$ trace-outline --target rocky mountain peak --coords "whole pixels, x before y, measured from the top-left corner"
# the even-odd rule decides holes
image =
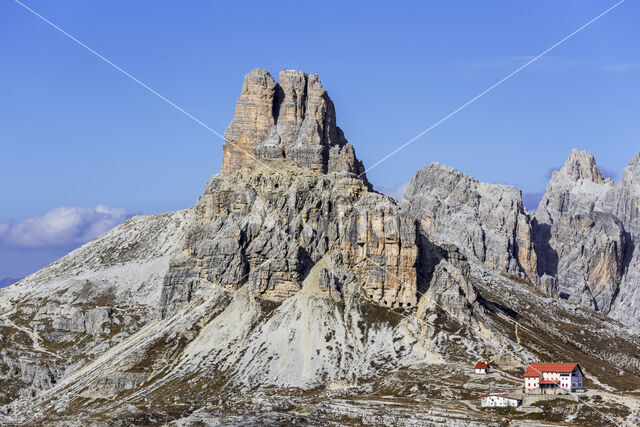
[[[587,180],[599,184],[603,183],[604,180],[600,170],[597,165],[594,156],[587,151],[580,151],[574,148],[570,153],[567,160],[559,172],[560,176],[567,177],[575,181],[582,180]]]
[[[251,164],[257,159],[272,159],[283,158],[291,160],[302,166],[324,173],[346,175],[360,175],[365,171],[362,163],[356,158],[354,149],[347,141],[342,131],[336,124],[336,115],[334,105],[316,74],[308,74],[293,70],[281,70],[277,84],[268,71],[261,69],[254,69],[245,76],[240,97],[237,102],[234,116],[225,133],[224,153],[221,174],[228,175]]]
[[[631,183],[634,182],[640,184],[640,151],[632,159],[627,167],[623,171],[623,181]]]
[[[409,183],[402,202],[403,208],[411,215],[419,219],[421,225],[431,238],[437,241],[445,241],[457,245],[464,253],[493,267],[522,278],[535,281],[537,260],[533,250],[529,218],[524,209],[520,190],[513,186],[483,183],[449,166],[435,162],[418,171]]]

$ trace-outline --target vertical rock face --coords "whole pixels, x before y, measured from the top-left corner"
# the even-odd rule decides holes
[[[623,260],[623,275],[618,292],[610,309],[610,315],[624,323],[633,324],[640,331],[640,153],[637,153],[623,172],[621,181],[616,183],[614,187],[598,200],[595,208],[601,211],[608,212],[614,216],[621,222],[626,238],[625,254]]]
[[[624,244],[624,232],[615,217],[595,210],[598,200],[606,194],[615,184],[612,180],[603,178],[592,154],[574,149],[561,169],[554,172],[535,215],[534,226],[539,274],[556,278],[558,297],[581,303],[595,309],[608,308],[617,291],[621,275]]]
[[[576,149],[573,149],[570,154],[568,159],[559,172],[574,181],[585,180],[598,184],[602,184],[604,181],[601,172],[596,164],[594,156],[590,153],[586,151],[580,151]]]
[[[524,210],[520,191],[514,187],[482,183],[454,169],[435,163],[418,171],[412,179],[401,204],[405,212],[416,217],[429,236],[435,240],[457,244],[465,254],[499,270],[528,279],[542,288],[551,296],[579,303],[609,315],[634,328],[640,327],[640,154],[636,155],[624,171],[620,183],[603,177],[592,154],[585,151],[572,150],[561,170],[554,172],[535,215]]]
[[[616,185],[611,179],[603,179],[599,169],[592,154],[585,151],[580,151],[573,149],[567,160],[560,170],[553,173],[545,194],[539,204],[536,214],[537,222],[545,224],[552,224],[558,221],[561,216],[568,213],[574,214],[588,214],[594,210],[596,203],[604,194]]]
[[[456,244],[467,254],[497,269],[535,281],[537,277],[537,261],[532,241],[530,221],[523,207],[521,193],[516,187],[482,183],[452,168],[434,163],[417,172],[412,179],[406,191],[402,204],[407,211],[418,218],[429,235],[437,240]]]
[[[554,173],[534,218],[534,229],[539,272],[545,277],[554,277],[559,297],[575,301],[599,310],[630,325],[640,326],[640,280],[640,263],[636,263],[638,256],[635,246],[640,240],[640,228],[637,224],[640,201],[638,174],[640,158],[637,154],[624,172],[621,183],[603,178],[593,156],[589,152],[573,150],[562,169]]]
[[[609,212],[618,218],[623,224],[626,230],[636,238],[640,238],[640,153],[637,153],[629,164],[623,171],[622,176],[622,180],[610,188],[604,196],[599,198],[597,203],[595,209],[602,211]]]
[[[551,229],[547,248],[538,247],[539,254],[551,250],[557,265],[546,265],[543,274],[555,276],[557,283],[557,293],[559,297],[580,303],[591,308],[607,312],[617,293],[622,274],[624,251],[626,241],[622,225],[611,215],[600,212],[594,212],[588,215],[562,215]]]
[[[231,123],[225,132],[225,143],[223,147],[223,153],[222,172],[229,174],[236,170],[249,164],[253,161],[255,156],[253,149],[257,141],[264,141],[275,122],[273,114],[273,104],[275,89],[275,83],[272,77],[264,70],[253,70],[245,76],[240,97],[236,105],[234,116]]]
[[[209,288],[213,284],[234,290],[246,285],[255,287],[257,295],[280,302],[298,292],[313,266],[323,260],[327,267],[320,272],[320,283],[334,299],[344,285],[357,284],[368,298],[380,304],[395,307],[415,307],[418,298],[417,281],[420,273],[418,233],[414,219],[401,213],[391,198],[368,191],[363,180],[347,177],[335,178],[286,162],[271,162],[280,172],[275,174],[258,163],[229,177],[213,176],[196,206],[196,219],[188,234],[182,256],[175,258],[166,277],[162,300],[163,315],[171,314]]]
[[[352,146],[347,142],[342,131],[336,124],[336,115],[333,103],[322,86],[317,75],[290,70],[280,71],[278,84],[266,70],[255,69],[245,76],[240,98],[237,103],[234,118],[225,133],[224,155],[221,174],[229,175],[259,159],[285,158],[294,161],[300,165],[322,173],[357,175],[364,177],[364,167],[356,157]]]

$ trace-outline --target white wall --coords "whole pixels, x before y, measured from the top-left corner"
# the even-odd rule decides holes
[[[486,396],[482,398],[481,403],[481,407],[518,407],[518,401],[514,399],[508,398],[501,396]]]

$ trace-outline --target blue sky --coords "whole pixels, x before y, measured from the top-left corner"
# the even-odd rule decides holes
[[[23,2],[221,133],[231,120],[244,74],[256,66],[276,74],[286,67],[317,73],[337,106],[338,123],[366,166],[373,163],[616,2],[599,0],[401,2],[294,2],[116,1],[104,2],[27,0]],[[192,207],[209,176],[220,169],[222,141],[11,1],[0,2],[0,93],[0,140],[3,163],[0,172],[0,228],[10,228],[13,236],[0,242],[0,277],[26,275],[66,252],[86,237],[135,213],[155,213]],[[639,2],[627,2],[373,171],[368,176],[377,187],[392,188],[407,181],[415,171],[434,160],[447,164],[484,181],[517,185],[527,193],[543,193],[550,169],[561,165],[573,147],[593,151],[599,164],[616,177],[640,147],[640,97]],[[26,220],[47,236],[27,245],[16,236]]]

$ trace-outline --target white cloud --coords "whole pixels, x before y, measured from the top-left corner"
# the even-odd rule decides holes
[[[403,198],[405,192],[409,184],[409,181],[406,181],[395,186],[391,188],[379,187],[375,186],[375,190],[399,200]]]
[[[0,222],[0,243],[8,246],[24,248],[66,247],[78,246],[85,243],[104,233],[132,216],[133,213],[125,209],[110,208],[102,205],[95,207],[60,207],[47,212],[44,216],[30,218],[18,223]]]

